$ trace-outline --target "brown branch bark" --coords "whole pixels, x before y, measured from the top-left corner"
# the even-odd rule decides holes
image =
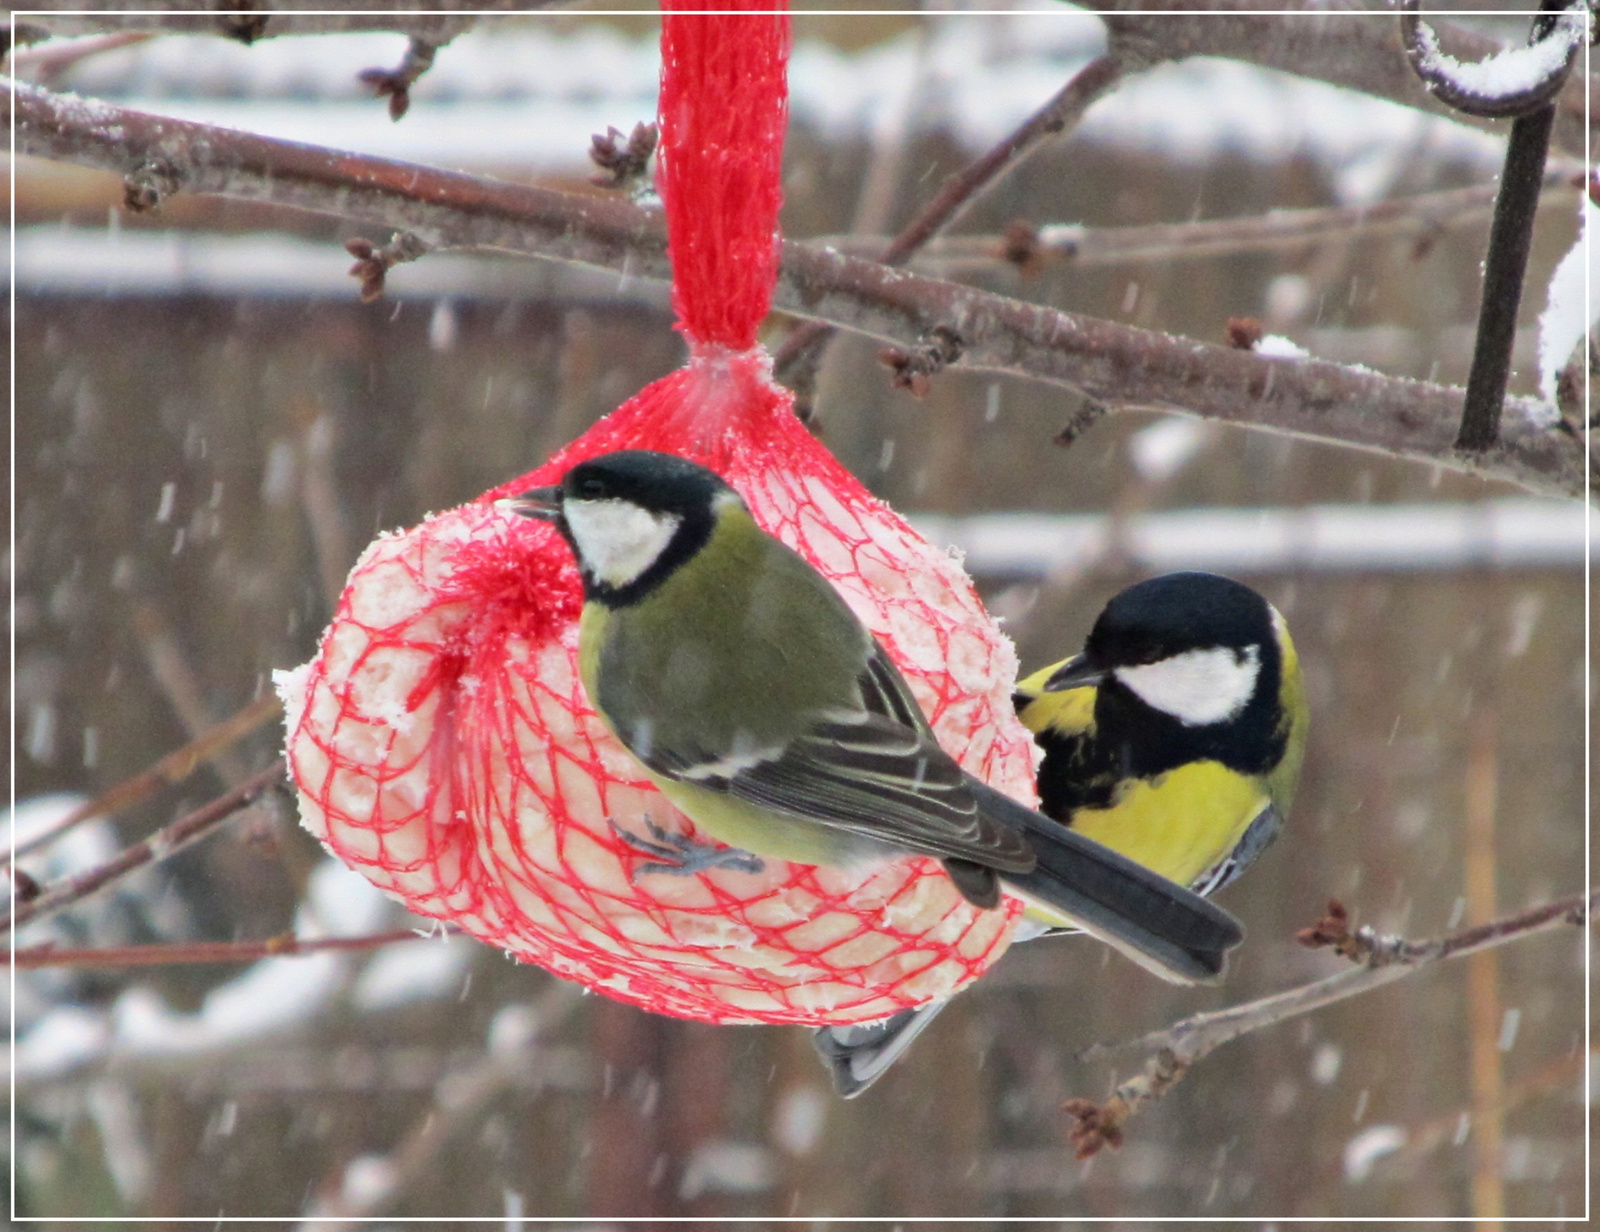
[[[251,962],[264,958],[300,956],[325,951],[359,951],[412,940],[430,939],[430,935],[410,928],[376,934],[352,937],[301,939],[289,933],[257,941],[163,943],[120,947],[88,948],[62,947],[47,943],[13,950],[10,956],[12,965],[22,970],[51,967],[107,968]]]
[[[276,0],[271,11],[257,10],[236,0],[158,0],[123,6],[108,4],[98,6],[102,11],[89,13],[71,0],[38,0],[27,13],[15,17],[19,41],[126,31],[149,33],[212,34],[245,42],[290,35],[384,31],[404,34],[438,46],[475,25],[478,13],[533,11],[561,6],[571,0],[487,0],[469,3],[464,0],[388,0],[382,7],[356,0]],[[121,13],[119,7],[141,10]]]
[[[941,327],[960,336],[961,367],[1037,379],[1078,390],[1111,408],[1159,407],[1474,471],[1544,493],[1578,496],[1585,486],[1585,456],[1570,436],[1535,425],[1541,405],[1529,399],[1508,400],[1506,427],[1494,448],[1467,459],[1453,449],[1462,391],[1315,360],[1278,359],[1127,327],[904,272],[797,241],[787,241],[773,304],[782,311],[838,325],[891,345],[915,348]],[[661,217],[621,199],[581,196],[286,142],[121,109],[14,86],[0,92],[0,110],[15,121],[18,151],[156,180],[177,189],[268,202],[414,232],[429,246],[494,249],[609,268],[634,277],[670,277]]]
[[[1032,273],[1054,265],[1089,267],[1142,262],[1161,262],[1301,249],[1327,242],[1380,237],[1411,237],[1425,246],[1452,229],[1486,224],[1494,206],[1498,186],[1492,183],[1386,200],[1366,206],[1285,209],[1244,217],[1119,227],[1042,225],[1023,242],[1018,235],[966,234],[934,239],[909,266],[942,277],[1013,266]],[[854,256],[869,257],[888,241],[876,236],[829,236],[810,241]],[[1581,191],[1582,183],[1563,171],[1550,171],[1543,177],[1544,192],[1562,199]]]
[[[1070,1100],[1066,1110],[1074,1122],[1069,1132],[1081,1159],[1119,1143],[1124,1125],[1142,1107],[1160,1098],[1197,1062],[1229,1041],[1390,984],[1444,960],[1480,952],[1563,925],[1586,923],[1600,898],[1600,887],[1424,942],[1369,933],[1367,946],[1338,951],[1358,964],[1330,977],[1246,1003],[1185,1018],[1165,1028],[1122,1043],[1093,1045],[1079,1054],[1085,1059],[1135,1049],[1149,1056],[1140,1071],[1118,1087],[1103,1106],[1084,1100]]]
[[[1332,10],[1318,0],[1221,0],[1113,0],[1104,7],[1119,11],[1103,15],[1108,31],[1110,52],[1141,68],[1202,55],[1233,59],[1342,86],[1477,127],[1501,131],[1497,122],[1457,114],[1432,96],[1410,68],[1394,10]],[[1586,103],[1600,119],[1600,82],[1574,72],[1556,99],[1555,144],[1572,158],[1587,159],[1589,127]],[[1444,53],[1460,61],[1480,61],[1504,48],[1494,39],[1441,22],[1430,20]]]
[[[45,831],[16,846],[6,857],[9,862],[52,841],[61,834],[92,817],[107,816],[146,798],[161,788],[182,781],[202,764],[281,713],[281,704],[274,694],[257,700],[158,761],[147,769],[121,782],[73,810]]]
[[[52,883],[23,903],[13,898],[13,914],[3,927],[16,929],[76,904],[111,885],[145,865],[164,859],[205,835],[250,804],[281,780],[287,767],[281,757],[233,789],[205,805],[181,817],[153,835],[124,849],[106,863],[80,874]]]

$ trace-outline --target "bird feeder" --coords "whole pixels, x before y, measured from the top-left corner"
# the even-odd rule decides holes
[[[674,452],[716,470],[744,497],[757,521],[823,572],[898,664],[943,745],[968,771],[1020,800],[1033,801],[1032,744],[1011,711],[1015,651],[984,610],[961,566],[864,489],[799,422],[755,333],[769,306],[782,249],[777,230],[790,27],[786,14],[664,14],[658,186],[666,211],[676,310],[691,353],[686,366],[646,388],[540,467],[461,506],[374,541],[357,562],[312,662],[279,677],[287,714],[287,754],[304,824],[334,855],[409,907],[604,994],[661,1013],[716,1022],[843,1024],[873,1020],[951,993],[981,973],[1006,947],[1020,904],[979,911],[964,900],[935,860],[910,857],[855,871],[766,860],[758,873],[721,868],[690,876],[643,869],[650,859],[616,833],[695,835],[592,710],[577,674],[580,577],[555,530],[503,511],[496,499],[557,480],[574,462],[619,448]]]

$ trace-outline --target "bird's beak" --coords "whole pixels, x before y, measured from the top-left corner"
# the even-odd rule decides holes
[[[1044,687],[1044,692],[1059,692],[1087,686],[1098,686],[1104,683],[1108,675],[1106,671],[1089,663],[1084,655],[1078,655],[1066,662],[1046,680]]]
[[[559,517],[561,509],[561,488],[554,486],[531,489],[515,496],[501,499],[498,504],[524,517],[553,522]]]

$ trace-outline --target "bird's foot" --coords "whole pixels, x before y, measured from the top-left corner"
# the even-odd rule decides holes
[[[646,815],[644,822],[651,837],[645,838],[620,827],[612,818],[606,818],[612,832],[633,851],[652,858],[635,865],[631,875],[633,879],[651,873],[691,875],[719,869],[756,873],[764,868],[763,860],[753,854],[740,849],[697,842],[688,836],[665,831]]]

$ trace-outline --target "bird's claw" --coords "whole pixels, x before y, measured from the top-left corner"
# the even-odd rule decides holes
[[[760,858],[741,849],[701,843],[688,836],[666,831],[646,815],[643,819],[651,837],[646,838],[626,830],[608,816],[607,821],[614,835],[633,851],[652,858],[635,865],[631,875],[632,880],[651,872],[677,875],[692,875],[719,869],[756,873],[762,871],[764,864]]]

